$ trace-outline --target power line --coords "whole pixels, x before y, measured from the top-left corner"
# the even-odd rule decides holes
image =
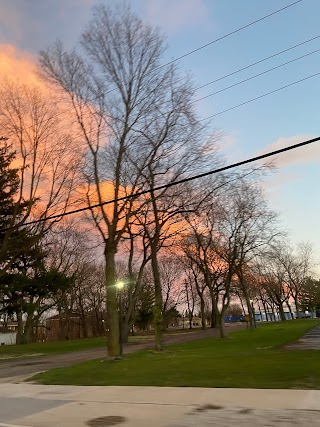
[[[200,121],[204,121],[212,118],[230,111],[255,101],[272,94],[280,91],[297,84],[317,76],[320,75],[320,72],[314,74],[301,79],[271,91],[241,103],[233,106],[227,109],[211,115],[203,119],[198,120]]]
[[[271,55],[264,58],[234,71],[202,85],[195,88],[194,90],[197,91],[201,89],[217,82],[225,79],[240,72],[266,61],[277,56],[301,46],[317,39],[320,38],[320,34],[316,36],[297,44]],[[90,98],[84,101],[86,103],[90,103],[117,89],[112,89],[91,99]],[[52,116],[55,118],[70,111],[70,112],[74,112],[74,108],[68,108]],[[33,127],[31,124],[30,126],[26,127],[25,130],[29,129]],[[178,79],[181,80],[183,79]],[[192,101],[195,102],[197,101]]]
[[[268,14],[245,25],[222,36],[207,43],[176,58],[158,67],[158,68],[162,68],[173,63],[178,61],[188,56],[205,48],[237,33],[266,19],[287,9],[297,4],[302,2],[304,0],[298,0],[288,5]]]
[[[182,55],[166,63],[156,67],[156,70],[163,68],[182,59],[195,53],[207,47],[233,35],[241,31],[262,21],[287,9],[303,1],[304,0],[298,0],[286,6],[279,9],[253,21],[226,34],[205,44]],[[110,93],[116,90],[116,88],[106,91],[106,94]]]
[[[199,122],[208,120],[212,118],[226,113],[240,107],[245,105],[256,101],[260,99],[268,96],[274,93],[276,93],[287,88],[300,83],[307,80],[317,76],[320,74],[320,72],[314,74],[298,80],[286,85],[268,92],[263,94],[256,97],[235,105],[211,115],[204,118],[198,120]],[[78,134],[76,137],[72,138],[73,141],[78,138],[83,138],[83,134]],[[80,144],[84,146],[82,147],[87,147],[87,144]],[[17,158],[17,160],[21,159],[22,157]],[[226,90],[229,88],[226,88],[222,90]],[[242,82],[240,82],[236,84],[240,84]],[[219,93],[221,91],[219,91],[215,93]],[[101,136],[106,136],[102,134],[101,134]],[[37,151],[40,152],[44,150],[42,150]]]
[[[177,58],[159,66],[155,69],[160,69],[196,52],[208,46],[218,42],[236,33],[257,23],[270,17],[303,1],[304,0],[298,0],[286,6],[275,11],[247,24],[212,41]],[[196,88],[195,90],[198,90],[209,85],[226,78],[230,76],[274,57],[311,41],[316,39],[320,37],[319,35],[315,37],[310,39],[277,53],[242,68],[205,84]],[[85,102],[92,102],[98,99],[104,95],[112,92],[116,90],[115,88],[108,91],[104,94],[97,95],[97,96],[91,99],[86,100]],[[71,111],[74,109],[70,108],[63,112],[58,113],[55,117],[65,113],[67,111]],[[30,129],[33,126],[29,126]]]
[[[280,68],[284,66],[299,60],[312,55],[319,52],[320,48],[314,51],[313,51],[301,56],[288,61],[257,74],[224,88],[192,101],[192,103],[195,103],[213,96],[217,94],[222,92],[239,85],[263,75]]]
[[[314,37],[297,44],[283,50],[275,53],[262,59],[243,67],[232,72],[228,74],[222,76],[216,79],[202,85],[195,88],[195,91],[197,91],[212,84],[227,78],[240,72],[259,64],[275,57],[308,43],[317,39],[320,38],[320,35],[318,35]]]
[[[315,138],[303,141],[299,143],[280,149],[244,160],[239,162],[206,172],[199,174],[173,182],[158,186],[153,189],[153,191],[158,191],[188,182],[222,172],[260,160],[279,154],[299,148],[311,144],[320,140],[320,136]],[[117,199],[113,199],[87,207],[77,209],[67,212],[28,222],[28,223],[17,225],[0,230],[2,232],[38,223],[49,220],[52,220],[60,218],[89,210],[113,203],[127,200],[151,193],[149,188],[148,190],[144,190],[131,195],[121,197]]]

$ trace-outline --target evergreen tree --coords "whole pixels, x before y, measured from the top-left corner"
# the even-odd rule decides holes
[[[33,247],[38,237],[28,231],[27,227],[11,228],[17,225],[23,225],[28,211],[34,202],[30,200],[24,200],[20,195],[20,187],[19,168],[12,167],[12,164],[15,159],[15,153],[7,142],[7,138],[0,136],[0,275],[5,273],[20,255]]]

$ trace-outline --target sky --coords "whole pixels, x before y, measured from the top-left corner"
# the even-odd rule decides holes
[[[211,126],[224,132],[220,145],[229,163],[299,142],[320,135],[318,98],[320,94],[320,75],[314,77],[275,93],[222,114],[217,113],[296,81],[320,72],[320,52],[311,53],[320,48],[320,38],[201,89],[197,93],[197,98],[203,97],[306,54],[313,53],[308,56],[196,103],[199,115],[204,118],[216,114],[212,119]],[[316,0],[304,0],[285,10],[180,60],[179,64],[182,70],[193,75],[196,88],[271,55],[319,35],[318,20],[320,13],[320,2]],[[164,61],[170,61],[295,1],[293,0],[130,0],[131,7],[145,22],[157,26],[166,34],[168,47]],[[60,38],[66,46],[73,47],[91,15],[91,10],[97,0],[0,0],[0,67],[5,66],[1,59],[8,56],[26,69],[36,60],[38,51]],[[313,243],[320,260],[320,199],[318,195],[318,184],[320,180],[320,141],[314,145],[296,150],[276,159],[277,171],[263,183],[269,199],[270,207],[280,212],[282,223],[293,242],[308,241]],[[106,0],[102,2],[113,6],[121,4],[123,0]]]

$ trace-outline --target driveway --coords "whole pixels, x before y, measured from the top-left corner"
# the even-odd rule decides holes
[[[46,371],[50,369],[67,366],[84,362],[89,360],[102,358],[106,356],[106,348],[99,348],[84,351],[42,356],[23,359],[0,360],[0,382],[8,382],[9,379],[14,382],[24,379],[36,373]],[[208,329],[204,331],[198,330],[194,332],[178,333],[165,336],[165,344],[168,345],[178,344],[211,337],[219,337],[219,331],[216,329]],[[153,348],[154,344],[153,341],[127,345],[124,348],[124,354],[146,349]],[[246,326],[242,324],[227,325],[227,331],[232,332],[239,329],[242,329]]]

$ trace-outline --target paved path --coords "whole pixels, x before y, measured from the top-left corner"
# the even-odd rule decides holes
[[[9,377],[14,381],[18,381],[39,372],[42,372],[53,368],[66,366],[83,362],[89,360],[106,357],[106,348],[99,348],[84,351],[74,352],[56,355],[49,355],[22,359],[0,360],[0,382],[8,381]],[[219,337],[219,332],[215,329],[208,329],[204,331],[200,330],[193,332],[179,333],[165,336],[165,345],[177,344],[210,337]],[[124,347],[124,354],[154,347],[154,343],[151,341],[146,343],[131,344]],[[233,325],[229,325],[227,330],[231,332],[244,327],[242,324],[237,324]]]
[[[320,391],[292,390],[226,389],[150,387],[95,387],[38,385],[22,383],[23,384],[0,384],[0,426],[21,427],[82,427],[87,426],[106,427],[112,425],[123,427],[151,427],[240,426],[252,427],[259,426],[320,426]],[[97,418],[101,420],[99,424],[92,421]],[[111,424],[111,420],[120,422]]]
[[[288,345],[285,348],[289,350],[320,350],[320,325],[316,326],[310,330],[296,342]]]

